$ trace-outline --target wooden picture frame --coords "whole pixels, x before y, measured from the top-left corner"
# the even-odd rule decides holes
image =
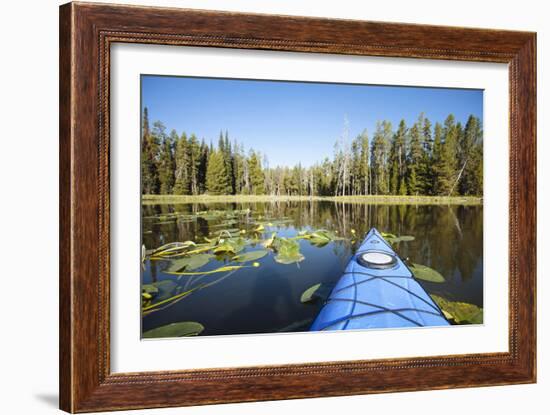
[[[536,250],[536,33],[343,20],[98,4],[70,3],[60,7],[60,408],[69,412],[83,412],[329,396],[536,382],[536,316],[535,312]],[[270,366],[136,373],[110,373],[109,297],[110,231],[109,208],[109,78],[110,46],[116,42],[340,54],[505,63],[509,65],[510,148],[509,297],[509,352],[496,353]]]

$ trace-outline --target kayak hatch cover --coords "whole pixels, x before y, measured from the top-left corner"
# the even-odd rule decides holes
[[[356,330],[360,329],[444,326],[450,325],[440,309],[417,281],[413,277],[412,273],[377,230],[372,228],[356,253],[351,259],[342,276],[332,291],[323,307],[310,328],[311,331],[335,330]]]

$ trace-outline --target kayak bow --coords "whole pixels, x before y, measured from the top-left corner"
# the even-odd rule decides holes
[[[346,268],[311,327],[310,331],[335,330],[354,330],[359,329],[445,326],[449,325],[441,310],[417,281],[413,278],[413,274],[376,229],[372,228],[356,253],[351,259]]]

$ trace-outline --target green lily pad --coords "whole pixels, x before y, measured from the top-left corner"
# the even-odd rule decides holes
[[[248,251],[233,257],[231,260],[237,262],[245,262],[254,261],[259,259],[265,256],[269,252],[266,250],[255,250],[253,251]]]
[[[426,281],[430,282],[439,283],[445,282],[445,278],[437,271],[427,266],[413,263],[409,265],[409,267],[413,274],[415,278]]]
[[[320,231],[312,233],[311,233],[308,238],[307,238],[312,245],[318,246],[320,247],[325,245],[332,241],[332,239],[327,233]]]
[[[320,229],[313,232],[300,232],[297,239],[305,239],[309,241],[313,245],[319,247],[325,246],[332,241],[343,240],[344,238],[338,236],[334,233],[324,229]]]
[[[431,297],[438,305],[448,319],[452,319],[456,324],[483,324],[483,309],[473,304],[448,300],[436,295],[432,294]]]
[[[223,239],[223,238],[219,240],[219,244],[213,249],[214,254],[219,254],[228,253],[235,254],[243,250],[246,244],[243,238],[237,238]]]
[[[142,287],[142,292],[145,293],[152,295],[153,297],[157,295],[159,292],[159,290],[157,286],[153,284],[143,284]]]
[[[299,243],[297,241],[284,238],[277,238],[277,254],[274,258],[276,262],[283,264],[287,264],[298,263],[302,261],[305,257],[301,254],[300,249]]]
[[[399,236],[387,237],[385,238],[387,242],[393,245],[402,242],[409,242],[415,240],[415,238],[414,236],[406,235],[402,235],[404,236]]]
[[[184,269],[187,271],[195,270],[207,264],[215,255],[201,253],[203,254],[196,254],[191,256],[175,259],[170,261],[170,266],[164,271],[173,272],[178,272]]]
[[[324,301],[330,294],[332,290],[332,286],[328,284],[323,283],[319,283],[310,287],[303,292],[300,299],[301,303],[306,303],[315,302],[319,300]]]
[[[197,322],[181,322],[177,323],[173,323],[150,330],[143,333],[142,338],[162,338],[179,337],[196,336],[204,330],[204,326]]]
[[[261,242],[262,246],[263,246],[266,248],[271,248],[273,245],[275,241],[276,237],[276,233],[274,231],[271,236]]]
[[[156,301],[161,301],[165,299],[169,298],[175,294],[179,287],[177,283],[171,280],[164,280],[146,284],[142,284],[142,293],[146,293],[150,294],[152,298]]]

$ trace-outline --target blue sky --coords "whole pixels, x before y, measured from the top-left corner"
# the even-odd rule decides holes
[[[148,107],[150,123],[161,120],[170,132],[173,128],[180,134],[185,131],[189,136],[192,132],[200,139],[217,143],[220,130],[228,130],[230,139],[244,144],[247,150],[252,148],[268,155],[270,166],[283,165],[291,166],[300,163],[305,167],[332,155],[335,141],[341,137],[346,116],[349,123],[349,138],[354,138],[366,128],[371,139],[378,120],[391,120],[395,130],[402,117],[409,127],[422,111],[435,125],[435,121],[443,122],[450,112],[464,125],[470,113],[483,119],[483,91],[479,90],[315,83],[200,78],[142,75],[142,107]]]

